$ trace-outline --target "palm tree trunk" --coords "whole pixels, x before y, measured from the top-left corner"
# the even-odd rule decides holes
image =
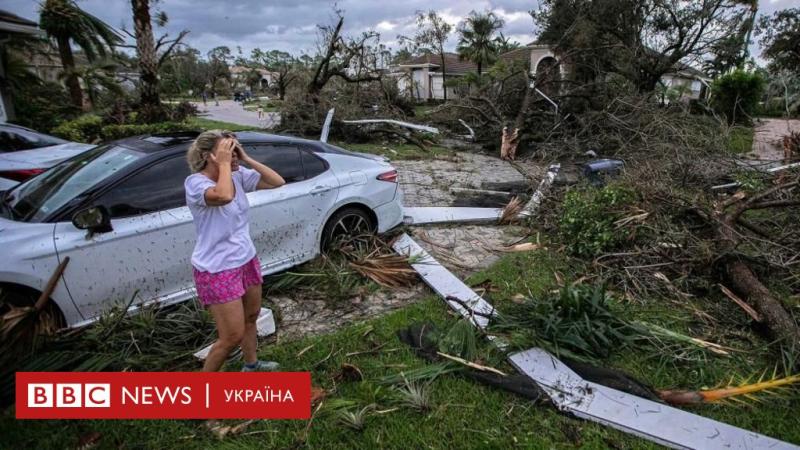
[[[139,61],[141,89],[141,108],[150,114],[152,120],[157,120],[161,110],[158,85],[158,66],[149,8],[149,0],[131,0],[132,5],[137,52]]]
[[[68,37],[61,36],[56,39],[62,66],[67,75],[65,81],[67,87],[73,104],[76,108],[83,110],[83,95],[79,80],[75,71],[75,63]]]

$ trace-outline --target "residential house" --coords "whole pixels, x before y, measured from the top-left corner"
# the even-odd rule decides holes
[[[555,52],[553,46],[542,44],[531,43],[527,45],[500,55],[500,59],[510,63],[516,61],[523,61],[529,64],[531,73],[535,74],[535,84],[541,86],[545,93],[549,94],[557,92],[559,88],[558,83],[548,83],[568,76],[569,64],[564,62]],[[676,65],[674,71],[662,76],[661,80],[666,92],[671,93],[682,101],[694,100],[708,97],[711,78],[701,71],[688,65],[680,63]],[[668,103],[670,94],[662,100]]]
[[[235,91],[244,90],[251,90],[247,83],[247,76],[252,70],[251,68],[243,66],[233,66],[229,68],[231,75],[232,87]],[[260,89],[265,89],[271,86],[278,79],[278,73],[260,68],[255,70],[257,70],[261,76],[260,81]]]
[[[469,72],[477,72],[477,67],[473,62],[461,60],[457,54],[451,53],[445,53],[445,69],[446,73],[442,73],[441,66],[441,56],[434,54],[426,54],[415,57],[401,63],[395,67],[393,73],[398,81],[398,89],[419,101],[424,101],[444,98],[445,80],[450,80],[464,75]],[[447,86],[447,98],[458,98],[458,93],[454,87]]]
[[[670,92],[674,93],[682,101],[686,101],[702,99],[707,99],[710,94],[710,84],[713,79],[703,72],[697,69],[681,63],[674,72],[666,74],[661,77],[661,81],[666,91],[664,101],[669,103]]]

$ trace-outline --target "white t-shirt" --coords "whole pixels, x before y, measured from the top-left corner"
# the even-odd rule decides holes
[[[199,271],[214,273],[242,266],[255,256],[256,251],[249,232],[249,205],[246,194],[256,190],[260,175],[257,171],[239,166],[238,170],[231,174],[235,190],[235,197],[230,203],[220,206],[208,206],[205,201],[205,191],[215,186],[215,182],[201,173],[194,173],[185,179],[186,202],[193,217],[197,236],[196,244],[192,254],[191,263]]]

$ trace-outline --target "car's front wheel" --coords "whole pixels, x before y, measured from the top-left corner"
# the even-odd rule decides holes
[[[9,333],[13,331],[5,327],[21,328],[24,322],[16,320],[9,320],[10,317],[15,317],[18,315],[29,315],[22,313],[27,312],[32,315],[36,316],[32,330],[21,330],[26,332],[31,331],[40,334],[51,334],[65,326],[64,316],[54,302],[48,301],[42,310],[35,314],[31,310],[40,294],[34,290],[13,286],[0,285],[0,318],[0,322],[3,328],[3,332]]]
[[[372,233],[376,230],[376,225],[368,213],[361,209],[356,207],[345,207],[336,212],[330,217],[323,230],[322,241],[322,246],[323,250],[329,249],[331,245],[337,242],[362,235]]]

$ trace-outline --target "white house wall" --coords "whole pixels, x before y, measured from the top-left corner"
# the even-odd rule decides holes
[[[430,75],[431,85],[431,98],[436,99],[444,99],[443,78],[440,73],[433,73]],[[458,95],[453,87],[447,87],[447,95],[448,99],[453,99],[458,98]],[[452,80],[452,74],[451,77]]]

